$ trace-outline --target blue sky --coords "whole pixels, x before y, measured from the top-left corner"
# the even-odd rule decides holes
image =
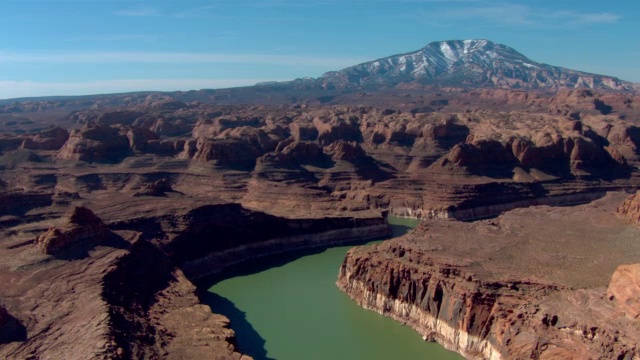
[[[640,82],[640,2],[629,0],[604,1],[580,0],[531,1],[459,0],[141,0],[0,0],[0,98],[47,95],[107,93],[140,90],[181,90],[249,85],[259,81],[284,80],[307,76],[316,77],[325,72],[390,55],[416,50],[433,41],[456,39],[484,38],[511,46],[536,61],[587,71],[617,76],[626,80]]]

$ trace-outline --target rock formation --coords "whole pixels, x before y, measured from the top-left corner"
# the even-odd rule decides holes
[[[635,264],[631,265],[622,265],[616,269],[613,275],[607,291],[608,298],[616,303],[616,304],[626,315],[632,319],[640,319],[640,264]]]
[[[117,346],[116,354],[118,359],[129,359],[164,358],[168,352],[170,358],[216,358],[234,360],[248,360],[252,359],[235,351],[234,342],[235,334],[229,327],[229,321],[223,316],[212,314],[208,306],[200,304],[195,292],[195,287],[172,263],[158,248],[143,240],[136,240],[127,254],[116,261],[112,270],[104,277],[104,286],[102,295],[108,306],[112,326],[110,335]]]
[[[126,110],[113,111],[105,112],[101,114],[95,119],[95,123],[99,125],[104,125],[109,126],[117,124],[127,125],[131,125],[135,120],[143,114],[139,112],[126,109]]]
[[[607,191],[637,191],[640,141],[637,123],[640,99],[634,94],[576,90],[556,93],[495,89],[434,88],[414,83],[384,89],[334,94],[308,82],[308,90],[273,92],[265,84],[258,99],[252,89],[212,90],[166,94],[139,93],[80,99],[40,100],[0,103],[0,138],[0,281],[0,302],[24,329],[19,341],[0,345],[0,358],[27,358],[35,354],[48,359],[87,358],[126,358],[215,357],[236,359],[240,356],[227,320],[199,303],[189,281],[248,259],[287,251],[386,236],[389,232],[381,213],[423,218],[430,223],[409,238],[350,253],[341,273],[341,286],[364,305],[393,316],[472,358],[497,353],[504,357],[582,356],[588,353],[633,356],[636,330],[618,299],[625,299],[624,285],[612,285],[613,301],[604,293],[618,264],[637,263],[635,243],[629,241],[636,228],[611,215]],[[88,215],[64,223],[62,213],[79,203],[99,211],[104,223]],[[584,204],[596,200],[594,204],[566,210],[545,207],[508,211],[532,206]],[[503,214],[496,219],[471,223],[429,220],[441,218],[474,220]],[[89,252],[64,251],[65,247],[90,243]],[[606,238],[609,248],[589,241]],[[628,204],[623,213],[634,214],[633,204]],[[598,278],[576,276],[575,269]]]
[[[168,192],[172,192],[173,190],[170,182],[166,179],[162,179],[156,181],[151,184],[145,184],[140,191],[134,193],[133,196],[164,196]]]
[[[621,206],[618,207],[617,212],[619,215],[628,219],[634,223],[640,223],[640,193],[636,191],[636,193],[628,197]]]
[[[116,128],[104,125],[87,125],[81,129],[72,131],[67,141],[58,153],[58,158],[80,160],[90,162],[118,162],[124,157],[129,154],[130,149],[129,142],[125,134],[123,134]]]
[[[37,134],[33,137],[29,137],[25,138],[21,145],[21,148],[35,150],[59,150],[69,138],[69,134],[66,130],[59,127],[54,128]]]
[[[53,227],[36,237],[35,244],[40,251],[45,254],[54,254],[59,252],[68,246],[83,241],[93,241],[98,240],[106,235],[109,231],[104,223],[90,209],[83,207],[75,207],[70,215],[66,224],[60,227]]]
[[[363,247],[350,250],[340,270],[338,286],[362,306],[393,318],[412,327],[428,339],[434,340],[470,359],[536,359],[633,358],[639,356],[637,322],[637,266],[621,266],[614,274],[606,298],[603,290],[615,268],[613,264],[633,259],[639,247],[635,242],[637,230],[623,236],[619,221],[611,215],[621,197],[619,193],[572,210],[545,207],[514,210],[495,219],[473,223],[462,223],[435,220],[424,222],[414,233],[371,247]],[[550,234],[558,225],[570,233],[555,237]],[[603,260],[587,264],[579,261],[584,257]],[[589,224],[578,222],[584,215],[591,220]]]

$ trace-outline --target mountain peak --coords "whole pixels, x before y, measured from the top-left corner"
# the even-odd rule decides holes
[[[432,42],[421,49],[413,52],[396,55],[353,66],[339,71],[326,73],[320,79],[325,87],[350,88],[357,88],[387,86],[395,86],[402,83],[414,83],[443,86],[523,88],[542,89],[579,88],[629,90],[633,88],[632,84],[615,78],[551,66],[533,61],[509,46],[496,43],[486,39],[470,39],[466,40],[452,40]]]
[[[456,48],[476,49],[488,46],[490,47],[495,45],[495,43],[486,39],[468,39],[464,40],[454,40],[436,41],[429,43],[422,49],[438,47],[443,48],[443,47]]]

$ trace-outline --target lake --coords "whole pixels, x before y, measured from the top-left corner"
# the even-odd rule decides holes
[[[342,246],[325,249],[312,250],[250,261],[231,268],[211,281],[212,285],[204,299],[211,307],[214,312],[223,314],[230,318],[237,337],[239,350],[259,360],[296,360],[411,359],[456,360],[464,358],[435,343],[425,342],[417,332],[375,312],[363,309],[337,288],[335,284],[340,266],[346,253],[353,246]],[[416,226],[418,220],[389,217],[389,223],[393,226],[394,236],[399,236]]]

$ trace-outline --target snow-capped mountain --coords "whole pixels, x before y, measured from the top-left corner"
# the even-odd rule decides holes
[[[533,61],[512,48],[486,40],[455,40],[451,41],[434,42],[417,51],[388,57],[346,68],[340,71],[328,72],[318,79],[324,87],[349,88],[388,86],[414,82],[423,84],[447,86],[492,87],[541,89],[582,88],[624,90],[634,90],[634,85],[614,77],[592,74],[544,64]]]

